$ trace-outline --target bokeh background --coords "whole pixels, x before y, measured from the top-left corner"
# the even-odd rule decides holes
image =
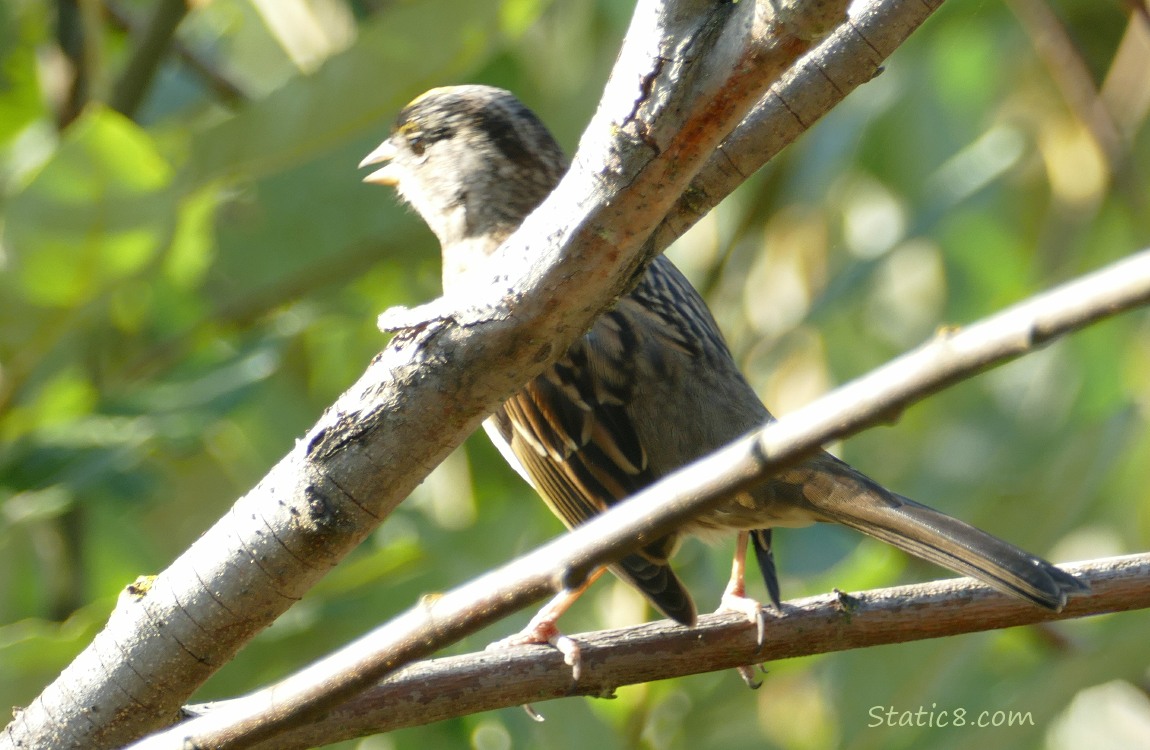
[[[386,343],[373,324],[382,308],[428,300],[439,291],[436,241],[385,189],[361,184],[356,162],[384,137],[401,104],[431,86],[476,81],[514,89],[573,149],[613,60],[633,5],[615,0],[201,0],[193,3],[6,0],[0,4],[0,706],[26,704],[102,626],[118,592],[138,575],[161,570],[267,471]],[[1145,20],[1120,0],[980,0],[946,3],[884,69],[690,232],[670,253],[706,294],[749,377],[776,413],[785,413],[919,343],[940,326],[967,322],[1150,244],[1150,33]],[[751,693],[732,671],[619,689],[616,700],[571,699],[539,704],[545,724],[512,708],[340,745],[373,750],[413,747],[536,748],[1007,748],[1150,747],[1150,622],[1143,612],[771,663],[762,689]],[[1150,317],[1142,311],[1099,326],[948,391],[833,449],[890,487],[955,514],[1055,561],[1150,550]],[[423,594],[452,587],[556,535],[562,529],[481,436],[472,437],[341,567],[206,685],[197,699],[231,696],[284,675],[410,606]],[[944,572],[839,528],[810,528],[777,535],[785,596],[935,579]],[[649,619],[641,598],[604,578],[563,622],[568,633]],[[873,708],[1020,712],[1029,722],[1000,728],[874,727]],[[704,609],[719,601],[732,547],[690,543],[676,561]],[[146,86],[131,76],[149,68],[137,40],[153,15],[177,29]],[[526,612],[453,649],[470,650],[522,626]]]

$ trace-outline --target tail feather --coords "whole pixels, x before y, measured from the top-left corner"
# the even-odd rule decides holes
[[[859,475],[866,485],[851,501],[818,508],[827,518],[893,545],[911,554],[960,573],[972,576],[997,589],[1055,611],[1063,609],[1069,594],[1090,590],[1087,584],[1046,561],[971,525],[902,496],[892,493]]]
[[[781,594],[771,542],[771,528],[753,530],[750,535],[752,546],[769,596],[776,611],[781,611]]]

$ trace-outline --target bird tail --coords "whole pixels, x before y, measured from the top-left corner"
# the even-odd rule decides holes
[[[851,474],[857,488],[852,497],[835,500],[836,492],[825,502],[808,499],[823,518],[845,525],[890,544],[908,553],[960,573],[972,576],[994,588],[1055,611],[1062,610],[1069,594],[1089,591],[1088,584],[1034,555],[960,520],[887,490],[841,463]]]
[[[771,541],[771,528],[753,530],[750,534],[751,545],[756,557],[764,583],[771,601],[776,611],[781,611],[781,594]]]

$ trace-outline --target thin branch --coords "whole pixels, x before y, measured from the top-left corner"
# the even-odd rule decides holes
[[[81,6],[78,0],[56,0],[56,38],[58,47],[67,64],[67,75],[66,88],[57,104],[57,128],[62,130],[75,120],[89,100],[92,76],[90,47],[93,41],[90,37],[90,29]]]
[[[206,55],[173,36],[169,43],[172,50],[182,63],[200,78],[204,83],[225,105],[235,106],[246,100],[247,96],[242,88],[216,67],[215,63]],[[118,2],[108,0],[104,5],[111,20],[120,28],[134,35],[143,33],[143,24],[139,22]]]
[[[353,693],[347,686],[376,680],[415,660],[420,659],[545,596],[552,588],[577,586],[588,572],[642,546],[642,540],[662,537],[706,509],[713,502],[756,483],[801,458],[821,444],[879,422],[941,388],[1037,348],[1062,335],[1150,301],[1150,250],[1145,250],[1108,267],[1031,298],[967,328],[944,332],[932,341],[853,382],[674,473],[566,535],[459,588],[421,604],[320,661],[270,687],[229,703],[229,709],[213,712],[136,744],[135,750],[164,750],[185,747],[242,748],[318,717]]]
[[[1107,108],[1086,61],[1065,27],[1045,0],[1008,0],[1007,5],[1016,16],[1069,108],[1088,131],[1106,158],[1108,168],[1112,174],[1123,168],[1129,146],[1123,137],[1112,114]]]
[[[113,87],[109,99],[109,106],[130,118],[134,117],[156,72],[159,68],[171,43],[177,27],[190,9],[187,0],[160,0],[147,23],[138,35],[135,47],[120,76]]]
[[[1060,614],[1036,608],[965,577],[849,594],[828,594],[785,602],[782,614],[767,609],[768,627],[762,648],[757,647],[755,629],[740,613],[704,615],[693,629],[665,620],[632,627],[574,635],[583,651],[583,673],[580,682],[572,684],[570,670],[556,650],[541,646],[528,646],[442,658],[410,665],[314,722],[253,747],[257,750],[296,750],[497,709],[571,696],[608,697],[619,686],[722,670],[762,661],[774,662],[790,658],[1132,610],[1150,608],[1150,553],[1062,566],[1092,586],[1090,595],[1074,597]],[[230,700],[188,707],[193,715],[229,710]]]
[[[883,62],[942,4],[942,0],[923,0],[919,2],[878,2],[853,4],[850,20],[788,70],[713,154],[652,236],[652,244],[662,251],[747,179],[857,88],[880,74]]]

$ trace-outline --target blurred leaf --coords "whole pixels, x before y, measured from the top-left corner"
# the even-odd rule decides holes
[[[6,524],[17,526],[24,523],[41,521],[58,516],[64,512],[72,505],[74,499],[65,487],[54,486],[40,490],[20,493],[4,500],[0,507]]]
[[[43,97],[37,74],[35,50],[29,41],[36,36],[37,27],[44,19],[40,18],[41,9],[32,3],[18,4],[6,3],[0,5],[0,147],[26,126],[45,115]]]
[[[100,293],[108,283],[139,271],[170,235],[174,217],[174,200],[168,189],[173,173],[145,131],[117,113],[94,105],[70,128],[55,155],[8,204],[3,241],[11,250],[20,292],[36,305],[74,306]]]
[[[195,287],[204,277],[211,265],[215,248],[212,236],[219,191],[213,185],[185,196],[180,206],[177,225],[165,259],[164,268],[167,278],[177,287],[187,289]]]
[[[6,676],[0,682],[0,699],[5,705],[26,706],[46,683],[52,680],[87,644],[104,623],[111,608],[111,601],[100,601],[87,606],[63,623],[53,623],[40,620],[28,619],[0,625],[0,673]]]
[[[296,78],[245,111],[195,135],[188,166],[193,185],[221,177],[259,178],[295,166],[354,136],[388,121],[406,101],[426,88],[456,79],[475,67],[504,40],[502,4],[469,0],[431,0],[394,3],[361,29],[356,45],[326,61],[315,74]],[[507,20],[512,32],[523,29],[529,13],[539,11],[540,4],[520,3]],[[403,76],[392,74],[402,67]]]
[[[33,420],[37,426],[50,426],[77,420],[89,413],[97,401],[98,395],[90,382],[79,371],[62,372],[42,387],[37,403],[36,414]]]

